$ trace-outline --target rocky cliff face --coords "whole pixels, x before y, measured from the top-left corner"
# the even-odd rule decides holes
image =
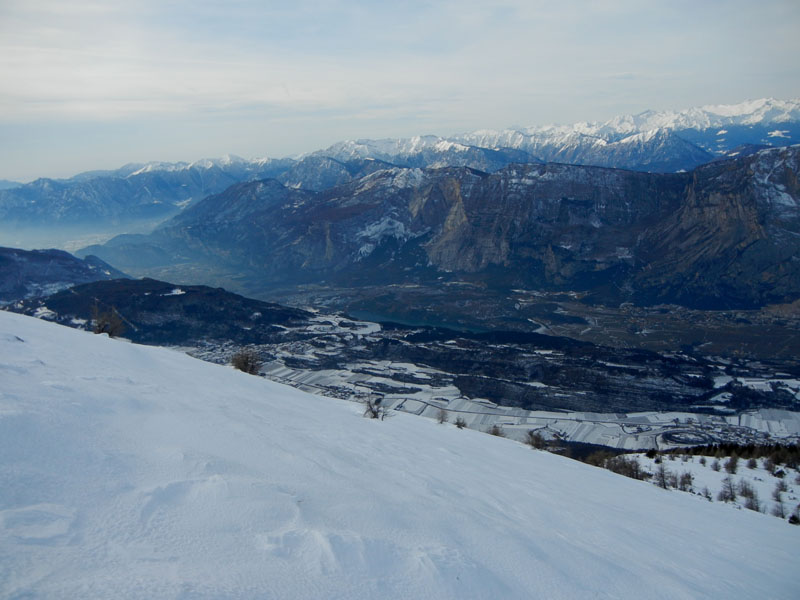
[[[557,290],[585,290],[602,302],[678,303],[705,307],[752,306],[775,301],[793,301],[800,290],[800,209],[797,178],[800,147],[789,147],[706,165],[691,173],[655,174],[561,164],[513,165],[491,174],[464,168],[428,169],[389,168],[321,193],[289,189],[273,181],[242,184],[192,206],[153,235],[137,238],[138,250],[118,240],[108,248],[96,247],[90,250],[123,268],[147,247],[167,265],[187,260],[247,272],[248,276],[275,283],[327,281],[340,284],[412,282],[433,283],[441,277],[459,277],[491,286]]]
[[[798,186],[798,169],[800,165],[800,147],[767,150],[738,160],[715,163],[698,168],[694,173],[679,209],[646,232],[642,239],[640,257],[642,268],[633,279],[641,298],[672,298],[681,303],[707,308],[727,308],[733,306],[751,306],[797,298],[800,287],[800,190]]]

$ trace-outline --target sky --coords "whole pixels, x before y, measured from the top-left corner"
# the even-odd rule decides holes
[[[115,168],[130,162],[194,160],[233,154],[249,158],[291,156],[320,149],[344,139],[444,135],[481,129],[605,120],[616,115],[741,101],[763,97],[800,98],[800,3],[796,0],[589,1],[483,0],[385,2],[329,0],[262,1],[250,0],[86,0],[76,3],[59,0],[0,0],[0,178],[26,182],[37,177],[66,177],[86,170]]]

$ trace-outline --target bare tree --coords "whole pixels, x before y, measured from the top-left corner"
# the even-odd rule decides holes
[[[722,488],[718,495],[718,500],[726,502],[732,502],[736,500],[737,496],[736,488],[730,476],[726,476],[722,481]]]
[[[443,424],[448,422],[449,420],[449,416],[447,411],[443,408],[439,408],[439,409],[437,413],[437,420],[439,424]]]
[[[746,498],[744,505],[744,507],[750,510],[757,512],[762,512],[762,506],[757,493],[754,489],[752,495]]]
[[[611,471],[634,479],[643,480],[648,476],[641,467],[638,459],[634,457],[628,458],[623,455],[609,458],[604,461],[604,466]]]
[[[661,462],[656,470],[655,476],[656,484],[663,489],[668,489],[669,485],[669,479],[670,473],[666,468],[663,462]]]
[[[739,495],[746,499],[752,498],[756,493],[755,489],[749,482],[744,479],[741,479],[738,485],[738,489]]]

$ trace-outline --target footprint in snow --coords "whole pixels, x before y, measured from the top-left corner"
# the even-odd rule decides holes
[[[29,544],[54,545],[63,545],[76,520],[76,510],[65,506],[56,504],[43,503],[25,507],[0,511],[0,530],[6,535],[22,543]]]

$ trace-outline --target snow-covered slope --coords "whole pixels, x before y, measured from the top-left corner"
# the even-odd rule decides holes
[[[765,515],[735,511],[696,497],[667,491],[487,435],[401,414],[382,422],[362,419],[358,405],[316,397],[165,349],[137,346],[8,313],[0,313],[0,597],[83,598],[585,598],[796,598],[800,587],[796,558],[800,529]]]

